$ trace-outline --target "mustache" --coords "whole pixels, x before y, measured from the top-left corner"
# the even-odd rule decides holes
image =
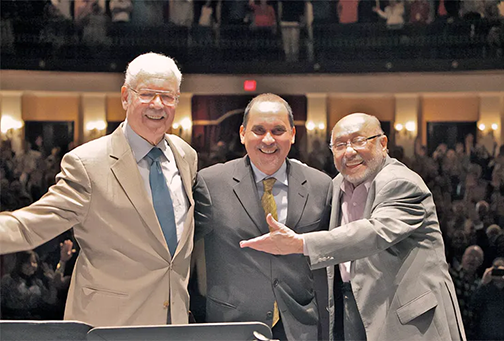
[[[342,159],[344,165],[345,165],[350,162],[356,162],[354,161],[361,162],[363,161],[362,157],[361,157],[358,155],[357,155],[351,158],[343,157],[343,161]]]

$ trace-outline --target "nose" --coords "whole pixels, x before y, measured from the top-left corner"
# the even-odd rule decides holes
[[[267,144],[271,144],[275,142],[275,140],[271,134],[270,132],[267,132],[263,138],[263,143]]]
[[[151,100],[150,104],[155,107],[160,108],[164,107],[163,101],[162,100],[160,96],[160,94],[156,94],[152,100]]]
[[[356,154],[356,150],[353,148],[352,144],[348,141],[346,146],[345,153],[345,154],[349,154],[351,155]]]

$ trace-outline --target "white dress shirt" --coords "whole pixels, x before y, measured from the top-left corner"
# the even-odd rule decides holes
[[[152,148],[157,147],[163,152],[160,162],[163,174],[166,180],[170,193],[173,204],[177,233],[177,241],[179,241],[183,231],[187,213],[188,213],[189,203],[173,153],[165,138],[163,138],[155,147],[133,131],[126,120],[123,126],[123,131],[133,152],[137,165],[150,201],[152,202],[152,194],[149,181],[150,167],[150,162],[145,158]]]

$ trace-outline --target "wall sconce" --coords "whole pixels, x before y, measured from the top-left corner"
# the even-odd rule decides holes
[[[189,130],[192,126],[192,121],[188,118],[186,117],[180,121],[180,124],[183,130]]]
[[[23,122],[15,119],[12,116],[8,115],[2,115],[1,122],[0,121],[1,128],[1,132],[4,134],[12,133],[16,130],[21,129],[23,126]]]
[[[174,122],[172,125],[172,133],[177,134],[175,135],[182,136],[180,135],[185,134],[191,129],[192,125],[192,122],[190,118],[186,117],[187,118],[183,118],[180,122]]]
[[[86,125],[86,130],[89,131],[94,131],[92,130],[100,131],[105,130],[107,126],[107,124],[105,121],[101,120],[96,120],[98,121],[89,121]]]
[[[97,120],[95,121],[89,121],[86,125],[86,130],[88,131],[90,139],[96,138],[100,136],[102,132],[106,130],[107,124],[105,121],[101,120]]]
[[[325,129],[326,128],[325,123],[321,122],[316,125],[313,121],[309,120],[311,121],[306,122],[305,126],[309,133],[314,132],[315,135],[322,135]]]
[[[478,126],[478,128],[481,133],[481,134],[485,134],[485,133],[493,135],[496,130],[498,130],[499,126],[497,123],[493,123],[491,124],[489,129],[487,129],[487,127],[484,123],[480,123]]]
[[[416,125],[414,121],[409,121],[404,124],[404,125],[400,123],[395,124],[395,126],[394,127],[397,133],[401,133],[405,135],[408,138],[412,138],[413,134],[413,131],[414,133],[416,129]]]

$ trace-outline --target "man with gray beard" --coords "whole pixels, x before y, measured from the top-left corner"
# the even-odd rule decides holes
[[[330,331],[334,331],[334,292],[339,290],[343,292],[344,310],[344,332],[346,340],[465,340],[465,334],[453,284],[444,255],[444,246],[431,192],[419,176],[387,153],[387,140],[376,117],[361,113],[355,113],[344,117],[335,126],[332,132],[331,147],[336,167],[340,173],[333,181],[332,209],[329,230],[302,234],[298,234],[269,216],[270,233],[241,243],[241,247],[248,247],[261,251],[279,255],[302,254],[308,256],[312,269],[327,267],[329,292]],[[335,283],[333,275],[339,268],[343,283]]]

